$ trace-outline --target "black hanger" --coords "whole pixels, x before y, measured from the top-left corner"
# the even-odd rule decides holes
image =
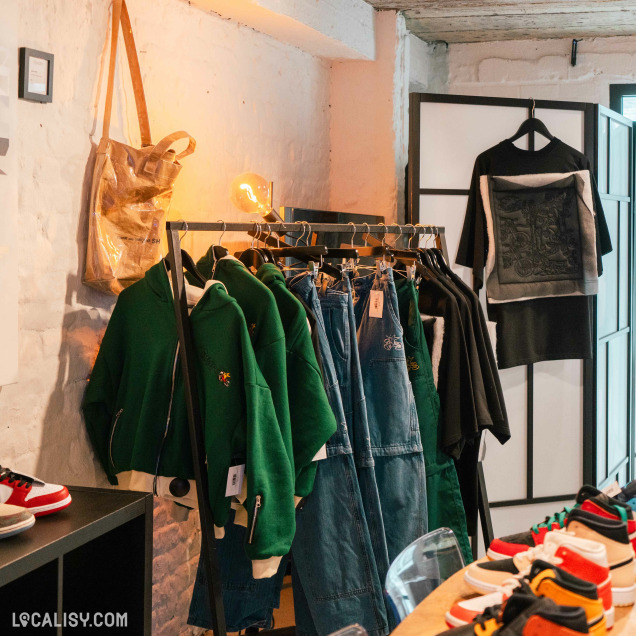
[[[442,252],[439,248],[430,248],[429,251],[432,255],[434,260],[442,272],[449,276],[453,276],[454,274],[449,266],[446,261]]]
[[[236,252],[235,257],[238,253],[238,260],[239,260],[248,267],[252,267],[257,270],[266,262],[266,257],[261,250],[251,247],[240,253]]]
[[[553,140],[554,136],[549,131],[544,123],[540,120],[534,117],[535,105],[534,98],[532,104],[531,116],[522,123],[516,133],[507,140],[511,142],[515,141],[527,134],[531,132],[535,132],[540,134],[549,140]]]
[[[207,281],[205,277],[199,272],[192,257],[183,248],[181,251],[182,260],[182,264],[185,269],[197,280],[198,280],[204,287]],[[166,257],[164,260],[167,270],[170,271],[170,262]]]

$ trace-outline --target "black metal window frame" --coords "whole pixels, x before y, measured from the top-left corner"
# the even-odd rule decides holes
[[[622,115],[622,103],[623,97],[636,97],[636,83],[632,83],[628,84],[610,84],[610,109]]]
[[[580,111],[584,114],[583,152],[595,167],[597,158],[597,139],[595,105],[591,103],[562,101],[425,93],[411,93],[409,103],[409,147],[407,177],[407,223],[419,223],[420,195],[447,195],[468,196],[469,189],[420,188],[420,104],[425,102],[526,108],[529,117],[532,113],[532,108],[541,109]],[[594,319],[593,331],[594,359],[583,361],[583,477],[585,483],[595,483],[596,473],[596,319]],[[534,376],[533,365],[528,365],[527,369],[526,498],[490,502],[491,508],[571,501],[577,496],[572,493],[540,497],[534,497],[534,415],[533,410],[534,388]],[[534,133],[529,135],[529,150],[534,150]],[[593,305],[596,310],[596,298]]]

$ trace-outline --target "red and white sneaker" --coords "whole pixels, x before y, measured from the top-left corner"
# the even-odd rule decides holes
[[[513,535],[495,539],[491,543],[487,553],[488,557],[494,560],[511,558],[517,554],[542,544],[547,533],[565,527],[569,513],[574,509],[581,509],[608,519],[623,521],[627,523],[628,534],[634,548],[636,551],[636,521],[633,511],[630,506],[617,499],[609,497],[593,486],[584,485],[577,495],[575,507],[566,507],[560,512],[548,517],[542,522],[533,526],[530,530]]]
[[[65,486],[46,483],[34,477],[24,474],[14,472],[7,468],[0,466],[0,504],[8,504],[22,507],[27,509],[36,517],[47,515],[63,509],[71,504],[71,496]]]

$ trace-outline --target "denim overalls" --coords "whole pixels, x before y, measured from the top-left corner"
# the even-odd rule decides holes
[[[372,451],[375,463],[375,472],[380,498],[389,558],[392,562],[410,543],[427,532],[427,514],[425,465],[414,396],[408,374],[403,338],[392,268],[380,265],[374,275],[353,279],[358,342]]]
[[[351,401],[343,400],[343,396],[351,395],[361,399],[360,393],[341,388],[338,380],[347,376],[342,372],[344,362],[350,355],[355,334],[349,322],[350,293],[332,293],[319,301],[313,274],[303,273],[292,279],[288,284],[291,291],[298,295],[315,313],[323,362],[325,388],[338,422],[338,430],[327,443],[327,459],[319,461],[314,488],[296,515],[297,529],[292,548],[294,601],[296,618],[296,633],[300,636],[326,635],[354,622],[360,622],[370,635],[383,635],[388,633],[387,615],[383,597],[383,580],[379,576],[364,503],[357,475],[353,444],[358,440],[356,430],[351,431],[346,415],[354,410]],[[372,464],[371,456],[367,454],[365,462]],[[348,324],[348,333],[343,328],[343,324]]]

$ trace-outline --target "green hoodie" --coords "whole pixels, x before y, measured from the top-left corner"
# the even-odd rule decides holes
[[[149,269],[144,278],[121,293],[108,326],[84,397],[83,411],[88,431],[98,457],[112,484],[139,490],[149,490],[190,506],[197,505],[183,386],[171,289],[164,264],[160,263]],[[256,363],[243,313],[221,284],[209,281],[190,315],[197,360],[197,376],[205,438],[210,500],[215,526],[221,528],[228,521],[232,497],[225,495],[229,469],[233,465],[246,463],[248,526],[250,530],[245,548],[253,564],[254,578],[270,576],[275,572],[281,557],[289,551],[295,530],[293,475],[278,424],[271,393]]]
[[[277,266],[271,263],[264,263],[257,272],[256,277],[266,285],[274,295],[285,333],[286,349],[287,385],[289,400],[296,481],[295,493],[297,497],[305,497],[311,493],[318,463],[312,461],[318,451],[336,431],[337,423],[326,394],[320,370],[314,350],[305,310],[299,300],[287,289],[284,275]]]

